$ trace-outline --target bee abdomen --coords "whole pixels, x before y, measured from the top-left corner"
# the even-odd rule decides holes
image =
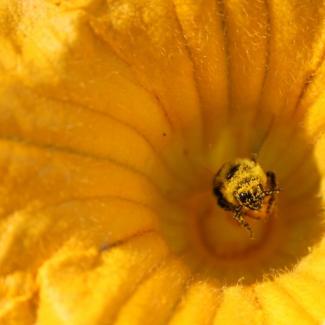
[[[214,193],[217,198],[218,202],[218,205],[222,208],[226,210],[227,210],[231,211],[235,209],[235,206],[231,203],[226,200],[221,192],[219,187],[214,187],[213,190]]]

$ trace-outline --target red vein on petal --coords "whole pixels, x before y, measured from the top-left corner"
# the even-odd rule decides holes
[[[200,266],[198,263],[195,268],[190,271],[192,271],[190,277],[184,282],[183,286],[182,286],[184,290],[183,290],[175,301],[174,305],[169,312],[168,316],[167,317],[164,321],[165,324],[169,323],[177,310],[181,307],[181,302],[182,304],[183,299],[186,295],[187,292],[191,289],[191,285],[197,280],[196,277],[197,274],[199,274]]]
[[[180,307],[186,294],[195,280],[193,277],[190,277],[182,286],[182,290],[179,294],[172,307],[168,313],[164,322],[166,324],[170,323],[170,322],[172,318]]]
[[[228,108],[228,116],[229,120],[231,118],[232,102],[232,90],[231,92],[232,86],[232,81],[231,70],[230,65],[231,65],[229,45],[228,42],[229,42],[228,35],[227,27],[226,14],[226,10],[224,0],[217,0],[217,8],[218,10],[216,14],[217,19],[219,22],[219,17],[220,17],[222,32],[223,30],[224,42],[224,46],[225,56],[227,68],[227,76],[228,82],[227,86]]]
[[[81,202],[81,203],[93,201],[99,200],[102,204],[104,200],[113,201],[118,201],[125,202],[138,206],[140,206],[149,210],[155,215],[160,218],[161,218],[157,210],[145,203],[128,198],[119,196],[109,195],[99,195],[101,196],[83,197],[70,197],[52,204],[47,204],[43,206],[41,206],[36,209],[28,210],[29,213],[36,213],[61,206],[67,204],[77,202],[75,203]],[[15,210],[11,213],[16,213],[18,209]]]
[[[279,291],[285,294],[296,306],[298,311],[301,313],[305,314],[309,320],[313,323],[317,325],[319,323],[302,305],[294,298],[292,294],[288,292],[288,290],[281,285],[278,281],[273,281],[272,283],[276,288]]]
[[[318,195],[318,193],[315,194],[315,189],[318,184],[319,186],[319,179],[315,179],[317,180],[309,187],[303,192],[296,196],[286,198],[286,204],[291,203],[289,204],[293,203],[301,198],[309,197],[311,193],[312,194]]]
[[[139,171],[132,167],[121,163],[114,160],[108,157],[102,157],[75,150],[67,147],[62,147],[51,145],[44,144],[28,141],[19,137],[15,136],[10,136],[0,135],[0,141],[13,143],[19,146],[26,146],[26,147],[30,146],[38,149],[39,150],[46,151],[75,156],[86,159],[94,160],[95,161],[108,162],[117,166],[123,169],[131,171],[131,172],[140,176],[143,178],[156,189],[158,194],[165,200],[168,202],[172,202],[171,198],[167,196],[159,186],[159,185],[154,182],[149,176],[140,171]]]
[[[149,228],[148,229],[144,229],[140,231],[138,231],[122,239],[121,239],[109,244],[109,247],[105,249],[99,250],[100,255],[101,254],[108,250],[113,249],[119,246],[123,246],[131,241],[147,235],[155,234],[158,236],[160,236],[156,230],[157,229]],[[53,251],[46,257],[44,257],[43,262],[36,266],[37,273],[38,272],[39,272],[44,264],[53,257],[64,244],[64,241],[58,248]],[[34,295],[33,297],[33,305],[35,305],[35,310],[37,307],[39,302],[39,297],[34,298]],[[38,287],[35,294],[38,294]],[[37,278],[37,274],[35,274],[34,278]],[[35,302],[34,300],[35,298],[36,300]]]
[[[261,105],[263,97],[265,90],[266,83],[269,75],[270,63],[271,59],[272,37],[272,20],[271,9],[269,4],[269,0],[264,0],[265,9],[267,25],[266,28],[266,41],[265,54],[264,73],[260,91],[257,102],[257,107],[255,107],[255,115],[252,120],[252,126],[258,125],[258,120],[262,110]],[[261,150],[261,148],[268,137],[275,121],[275,117],[276,116],[272,115],[269,124],[265,133],[262,138],[262,139],[256,149],[257,153]],[[251,129],[254,130],[254,127]]]
[[[99,250],[98,253],[98,257],[101,257],[101,254],[106,254],[104,253],[110,249],[118,248],[116,247],[121,246],[128,244],[131,241],[145,236],[155,234],[159,235],[158,234],[153,228],[153,230],[149,229],[145,229],[147,230],[140,231],[131,235],[124,239],[116,241],[115,243],[110,244],[109,248],[108,248],[104,250]],[[37,273],[34,277],[38,278],[38,274],[42,269],[44,264],[45,264],[50,260],[56,255],[60,248],[57,248],[46,258],[44,260],[36,269],[37,269]],[[61,247],[65,245],[62,243]],[[160,265],[160,263],[157,264]],[[112,323],[114,322],[109,322]]]
[[[324,47],[319,59],[314,68],[310,71],[306,72],[302,87],[293,110],[293,117],[298,112],[302,102],[305,96],[309,89],[313,84],[313,82],[316,78],[322,66],[325,61],[325,44]],[[322,93],[321,91],[320,94]],[[307,113],[307,108],[306,111]]]
[[[296,163],[294,167],[291,168],[289,173],[288,173],[282,178],[282,182],[283,184],[287,184],[294,176],[296,182],[297,173],[299,176],[299,172],[301,168],[305,167],[306,163],[306,159],[307,159],[310,157],[312,157],[314,149],[312,146],[307,146],[307,148],[301,155],[301,156],[300,160]]]
[[[8,177],[10,168],[12,163],[12,155],[7,155],[7,158],[6,156],[4,160],[2,155],[1,158],[1,162],[3,162],[1,170],[2,174],[1,175],[1,182],[3,185],[6,181]]]
[[[297,98],[297,100],[293,110],[293,117],[299,109],[300,105],[306,94],[308,90],[317,76],[318,73],[321,67],[324,62],[325,56],[325,46],[315,67],[311,71],[306,72],[304,80],[302,85],[301,90]],[[266,5],[268,16],[267,14],[269,24],[268,31],[267,35],[269,35],[267,45],[268,43],[267,49],[268,55],[266,56],[267,60],[265,67],[265,74],[263,82],[263,86],[261,92],[261,98],[263,92],[269,69],[270,57],[271,49],[271,45],[272,17],[270,8],[268,0],[264,0]],[[258,119],[256,117],[255,121]]]
[[[157,105],[161,110],[163,114],[171,129],[173,130],[174,128],[173,124],[169,116],[167,111],[160,101],[157,101],[157,96],[149,91],[139,80],[133,72],[134,79],[126,79],[135,85],[139,86],[142,89],[146,91],[149,96]],[[109,48],[116,58],[123,62],[127,67],[131,67],[130,63],[128,62],[111,46],[110,47],[108,43],[101,39],[94,29],[91,23],[88,20],[88,25],[90,33],[94,36],[94,39],[98,41],[107,48]],[[52,70],[55,74],[56,71],[53,64],[49,58],[38,45],[35,41],[33,44],[39,49],[40,53],[42,53],[44,57],[48,62],[51,67],[52,65]],[[69,45],[61,38],[59,33],[52,29],[52,33],[60,40],[62,44],[69,48]],[[107,4],[104,0],[102,4]],[[84,10],[76,9],[84,12]]]
[[[224,294],[225,288],[221,288],[223,289],[221,290],[220,291],[218,302],[216,305],[216,306],[213,316],[211,318],[211,323],[214,324],[215,324],[215,320],[219,311],[221,308],[221,307],[224,302],[224,298],[225,292]]]
[[[175,126],[171,118],[168,113],[168,110],[163,103],[160,98],[158,93],[152,89],[148,89],[140,80],[135,72],[131,72],[134,78],[134,80],[128,79],[129,81],[138,86],[146,92],[153,100],[161,110],[163,113],[172,131],[175,131]],[[132,64],[122,57],[122,56],[112,45],[107,42],[103,41],[100,37],[96,32],[91,23],[89,23],[89,27],[95,38],[96,39],[106,45],[104,46],[109,49],[116,57],[128,67],[132,70]],[[183,141],[182,146],[184,147],[183,152],[186,152],[187,150],[184,146],[186,146],[184,142]],[[183,133],[180,140],[184,141],[184,134]],[[191,160],[187,159],[191,164]],[[191,165],[193,167],[192,163]]]
[[[178,26],[185,50],[189,59],[191,63],[193,76],[193,79],[196,91],[199,103],[199,107],[200,122],[199,122],[201,130],[202,138],[202,143],[205,143],[204,130],[204,121],[202,109],[202,95],[199,89],[198,82],[198,78],[196,74],[195,63],[195,62],[193,58],[193,54],[188,44],[183,27],[182,26],[180,19],[177,13],[176,4],[175,6],[174,0],[171,0],[177,26]]]
[[[146,92],[153,101],[161,110],[163,114],[171,129],[171,130],[175,130],[175,127],[169,115],[167,110],[164,105],[160,100],[158,95],[152,90],[150,90],[144,85],[142,83],[138,77],[136,75],[133,71],[132,75],[135,79],[129,79],[127,80],[138,86]],[[96,39],[112,52],[115,56],[118,59],[131,69],[132,69],[132,65],[127,60],[123,58],[119,52],[109,44],[106,42],[97,34],[92,25],[90,21],[89,24],[88,22],[90,32],[93,34],[95,39]]]
[[[127,236],[127,237],[120,239],[114,242],[109,244],[107,247],[98,249],[100,253],[102,253],[106,252],[119,246],[121,246],[135,239],[145,236],[149,234],[154,234],[158,235],[160,234],[156,231],[157,230],[152,228],[148,228],[136,232]]]
[[[38,313],[40,304],[40,296],[39,285],[36,280],[36,287],[32,297],[31,298],[32,313],[34,322],[33,323],[33,324],[37,324]],[[36,279],[36,274],[35,277]]]
[[[267,325],[267,320],[266,322],[265,314],[263,308],[263,306],[257,293],[255,287],[255,285],[253,285],[249,287],[246,287],[246,291],[247,290],[251,293],[252,297],[252,299],[257,310],[258,309],[260,311],[263,318],[263,322],[262,320],[261,324],[266,325]]]
[[[319,278],[315,277],[315,274],[311,272],[311,271],[307,269],[307,270],[300,271],[300,270],[297,271],[297,275],[301,276],[308,279],[306,280],[312,282],[315,286],[319,286],[323,287],[323,292],[325,292],[325,280],[321,281]],[[319,275],[322,276],[322,274]]]
[[[39,97],[45,99],[49,99],[63,104],[77,107],[92,113],[112,120],[120,124],[134,132],[138,137],[142,138],[149,148],[162,164],[170,175],[179,180],[182,184],[187,184],[185,179],[181,178],[179,173],[176,173],[168,164],[165,159],[156,148],[148,138],[134,126],[119,119],[108,113],[97,110],[80,103],[75,102],[70,100],[65,101],[65,100],[50,96],[43,96],[36,92],[30,89],[33,94],[35,94]]]
[[[266,27],[266,41],[265,56],[264,73],[258,101],[258,103],[256,108],[256,112],[254,121],[253,125],[256,125],[255,124],[258,119],[259,113],[262,109],[257,109],[260,107],[263,96],[264,90],[265,92],[265,87],[269,72],[270,59],[271,55],[271,51],[272,29],[272,25],[271,12],[269,2],[269,0],[264,0],[265,9],[266,15],[267,26]]]
[[[121,313],[123,306],[127,304],[138,291],[141,286],[148,281],[166,264],[167,264],[168,260],[172,258],[174,254],[170,253],[166,256],[150,270],[146,276],[139,280],[140,281],[136,284],[122,303],[120,303],[119,307],[116,308],[114,313],[110,319],[110,324],[114,324],[119,317]]]
[[[271,117],[271,118],[266,130],[261,138],[260,142],[258,144],[254,149],[257,154],[259,154],[264,144],[270,135],[273,127],[274,127],[276,117],[275,119],[275,117],[273,113]],[[258,121],[256,120],[253,125],[257,125],[258,123]]]

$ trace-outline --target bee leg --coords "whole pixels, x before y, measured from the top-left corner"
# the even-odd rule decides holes
[[[253,232],[249,224],[244,218],[242,214],[241,207],[240,207],[238,208],[237,208],[233,216],[234,219],[244,228],[250,233],[250,238],[253,239]]]
[[[251,158],[252,161],[256,163],[257,163],[258,155],[258,153],[252,153]]]
[[[264,191],[265,195],[271,196],[271,197],[268,203],[267,209],[267,213],[269,213],[274,203],[275,199],[275,194],[279,193],[279,190],[275,187],[277,187],[276,177],[274,172],[270,171],[269,170],[266,174],[268,179],[269,187],[270,185],[270,190],[268,191]]]
[[[268,180],[271,191],[275,191],[276,189],[277,182],[276,181],[276,177],[275,173],[271,171],[267,171],[266,175],[267,175]]]
[[[255,220],[261,220],[261,218],[259,217],[254,216],[250,215],[248,216],[246,217],[248,217]]]

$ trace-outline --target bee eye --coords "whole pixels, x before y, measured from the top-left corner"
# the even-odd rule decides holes
[[[241,202],[245,203],[250,201],[252,198],[252,197],[251,193],[247,192],[243,192],[239,194],[239,198]]]
[[[240,200],[245,202],[248,198],[248,197],[247,193],[243,192],[245,193],[240,193],[239,196]]]

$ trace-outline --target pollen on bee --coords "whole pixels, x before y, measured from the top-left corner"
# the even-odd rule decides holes
[[[238,158],[233,161],[223,164],[216,174],[213,181],[213,192],[217,199],[218,205],[225,210],[230,211],[237,223],[248,231],[252,238],[253,234],[250,224],[246,221],[246,217],[256,219],[265,219],[271,215],[276,201],[276,197],[279,192],[277,185],[276,176],[273,171],[269,171],[265,172],[255,158]]]

